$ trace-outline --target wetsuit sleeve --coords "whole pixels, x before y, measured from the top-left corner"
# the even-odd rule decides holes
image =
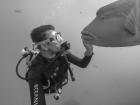
[[[76,65],[82,68],[86,68],[90,61],[93,55],[93,52],[90,56],[86,56],[86,55],[82,58],[80,58],[76,56],[69,52],[67,54],[68,61],[71,62],[71,63]]]

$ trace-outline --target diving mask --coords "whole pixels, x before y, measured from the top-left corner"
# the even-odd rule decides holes
[[[36,45],[46,44],[49,45],[51,43],[55,43],[62,44],[63,40],[62,36],[61,38],[61,33],[60,32],[56,32],[56,31],[51,30],[49,31],[48,31],[44,34],[46,34],[46,40],[44,40],[40,42],[36,43]]]

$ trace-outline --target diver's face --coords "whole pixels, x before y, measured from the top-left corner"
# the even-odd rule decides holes
[[[59,52],[60,50],[61,45],[63,41],[62,37],[61,37],[60,33],[57,33],[57,32],[53,30],[48,30],[50,31],[47,31],[43,33],[45,36],[46,40],[45,40],[41,42],[41,47],[42,45],[43,50],[47,50],[48,52],[48,50],[54,52]]]

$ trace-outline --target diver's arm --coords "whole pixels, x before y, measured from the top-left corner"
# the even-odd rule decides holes
[[[89,44],[83,40],[83,44],[86,50],[84,54],[84,57],[83,58],[79,58],[70,53],[67,54],[68,60],[72,63],[82,68],[86,68],[90,61],[93,55],[93,46],[90,44]]]
[[[93,51],[90,55],[85,55],[87,54],[85,51],[85,54],[83,58],[80,58],[76,56],[69,52],[67,54],[68,61],[82,68],[86,68],[90,61],[93,55]]]

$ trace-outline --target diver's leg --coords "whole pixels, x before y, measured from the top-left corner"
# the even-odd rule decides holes
[[[31,105],[46,105],[45,98],[45,96],[42,85],[40,80],[29,80],[30,93],[31,101]]]

